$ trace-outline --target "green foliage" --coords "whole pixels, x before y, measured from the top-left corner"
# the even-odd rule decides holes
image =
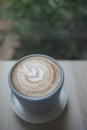
[[[33,32],[37,33],[44,32],[49,32],[51,31],[56,34],[57,33],[58,35],[62,34],[66,35],[67,31],[69,35],[70,32],[69,32],[71,28],[74,24],[74,20],[77,19],[81,18],[83,16],[87,16],[87,0],[7,0],[3,0],[2,2],[6,3],[6,13],[12,20],[13,18],[14,24],[14,30],[19,32],[21,34],[26,36],[29,32],[30,34],[30,30]],[[83,22],[82,22],[83,24],[85,23]]]
[[[56,50],[56,52],[58,51],[61,56],[69,58],[70,57],[76,56],[78,59],[79,54],[83,53],[82,52],[82,48],[79,49],[79,44],[83,41],[77,40],[81,38],[79,37],[82,36],[87,35],[83,33],[85,32],[87,33],[87,0],[7,0],[1,0],[1,3],[4,3],[5,7],[4,12],[3,14],[8,17],[8,18],[13,20],[14,25],[12,29],[13,30],[17,32],[23,36],[20,38],[27,37],[37,36],[50,37],[54,37],[61,41],[62,39],[62,44],[58,42],[57,44],[58,45],[54,47],[54,43],[55,41],[53,41],[53,45],[51,42],[51,44],[47,43],[46,46],[46,48],[50,48],[46,51],[50,50],[51,45],[52,47],[51,51],[52,49]],[[31,43],[32,45],[33,47],[33,43]],[[59,45],[61,44],[61,48]],[[36,52],[36,47],[35,50]],[[58,49],[59,47],[59,51]]]

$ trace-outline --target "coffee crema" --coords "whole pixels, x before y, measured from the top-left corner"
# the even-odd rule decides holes
[[[51,93],[57,86],[58,88],[59,81],[60,83],[61,75],[60,70],[57,64],[48,58],[47,57],[39,56],[31,56],[33,57],[29,57],[24,59],[17,63],[13,69],[12,73],[11,74],[11,79],[13,87],[20,93],[25,96],[36,98],[42,97],[47,95]]]

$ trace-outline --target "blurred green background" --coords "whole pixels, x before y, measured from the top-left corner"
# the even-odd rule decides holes
[[[11,53],[11,59],[18,59],[26,55],[35,53],[39,53],[46,54],[53,57],[57,59],[87,59],[87,0],[18,0],[3,0],[1,1],[0,2],[0,19],[1,21],[5,21],[3,27],[7,29],[2,29],[2,24],[1,26],[0,35],[1,33],[1,38],[0,42],[1,52],[3,48],[3,55],[5,55],[6,51],[7,50],[11,51],[12,49],[15,53]],[[5,51],[2,46],[3,46],[5,39],[8,35],[8,33],[12,37],[16,35],[19,37],[15,40],[15,38],[11,39],[10,37],[11,41],[9,46],[9,41],[5,48]],[[10,26],[7,24],[6,28],[4,25],[6,25],[7,21],[11,22]],[[8,49],[6,49],[7,46]]]

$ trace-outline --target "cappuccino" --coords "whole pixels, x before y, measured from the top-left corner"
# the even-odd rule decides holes
[[[56,89],[57,86],[58,88],[58,85],[61,79],[61,75],[60,70],[57,64],[49,58],[44,56],[30,56],[32,57],[28,57],[19,61],[15,66],[12,71],[11,76],[11,81],[13,86],[16,90],[18,92],[25,96],[31,97],[33,98],[37,98],[41,97],[46,96]]]

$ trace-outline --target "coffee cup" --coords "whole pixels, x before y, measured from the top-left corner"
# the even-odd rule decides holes
[[[25,111],[29,111],[35,113],[40,113],[44,112],[49,111],[54,107],[57,102],[58,99],[64,84],[64,72],[60,64],[54,59],[48,56],[40,54],[32,54],[34,55],[29,55],[24,57],[17,61],[17,62],[12,68],[10,72],[8,77],[8,81],[10,88],[11,92],[19,102]],[[16,67],[18,65],[23,61],[30,58],[33,58],[34,57],[47,58],[45,59],[49,60],[55,64],[58,68],[60,72],[60,81],[59,81],[57,86],[52,91],[46,95],[37,97],[32,97],[24,95],[17,90],[16,90],[12,81],[12,75],[13,71]]]

